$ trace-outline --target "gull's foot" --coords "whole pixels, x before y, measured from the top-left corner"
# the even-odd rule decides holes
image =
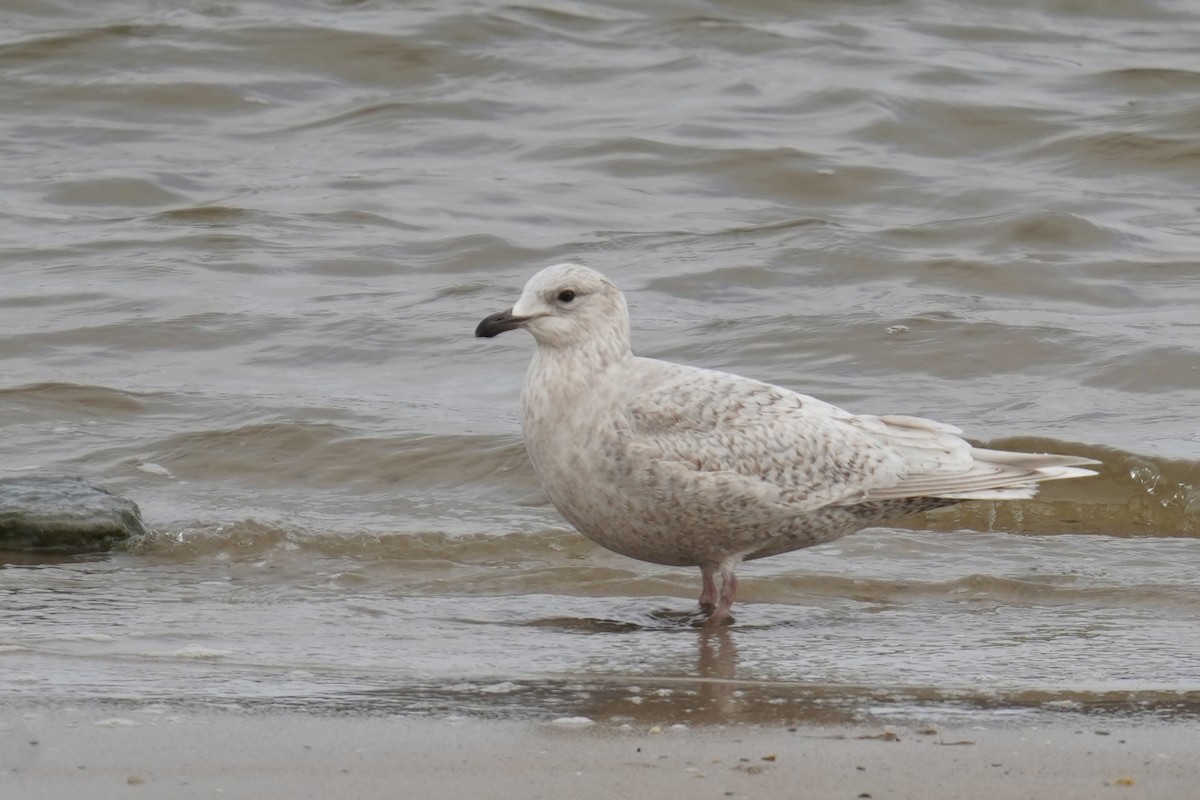
[[[728,611],[722,612],[718,609],[714,609],[711,613],[706,614],[695,626],[709,629],[713,629],[730,626],[735,622],[734,618]]]
[[[694,628],[701,629],[717,629],[734,624],[734,617],[727,611],[722,612],[716,604],[708,603],[701,605],[698,610],[687,612],[675,612],[667,610],[652,612],[651,616],[661,619],[668,620]]]
[[[726,609],[723,613],[717,603],[708,603],[701,601],[700,606],[700,613],[696,614],[691,627],[719,627],[727,625],[733,625],[733,615]]]
[[[673,625],[684,627],[702,627],[708,620],[709,614],[702,610],[693,610],[681,611],[670,609],[660,609],[649,612],[649,615],[652,619]]]

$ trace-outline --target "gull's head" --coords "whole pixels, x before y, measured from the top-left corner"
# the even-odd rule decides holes
[[[567,347],[608,342],[628,351],[629,331],[629,316],[624,297],[618,288],[601,273],[579,264],[565,263],[545,268],[530,278],[513,308],[489,316],[480,322],[475,332],[477,337],[492,337],[511,329],[526,328],[541,345],[552,347]]]

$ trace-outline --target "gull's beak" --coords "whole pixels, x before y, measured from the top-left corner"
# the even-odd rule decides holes
[[[523,327],[530,317],[514,316],[511,308],[485,317],[479,324],[475,331],[475,337],[490,338],[509,330]]]

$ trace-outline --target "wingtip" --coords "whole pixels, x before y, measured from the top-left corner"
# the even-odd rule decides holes
[[[1100,473],[1095,470],[1074,466],[1064,466],[1062,467],[1055,467],[1045,468],[1038,470],[1037,481],[1043,481],[1065,479],[1095,476]],[[1099,462],[1091,461],[1085,463],[1098,464]]]

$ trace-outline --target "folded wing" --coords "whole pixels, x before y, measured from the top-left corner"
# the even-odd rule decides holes
[[[627,467],[653,480],[670,482],[673,491],[701,492],[709,502],[716,496],[733,509],[740,505],[772,508],[779,514],[797,514],[828,506],[847,506],[865,502],[914,497],[957,499],[1014,499],[1032,497],[1041,481],[1096,474],[1081,466],[1097,462],[1081,457],[988,450],[971,446],[953,426],[915,417],[854,415],[828,403],[781,388],[736,376],[640,358],[636,390],[627,393],[612,434],[617,437]]]

